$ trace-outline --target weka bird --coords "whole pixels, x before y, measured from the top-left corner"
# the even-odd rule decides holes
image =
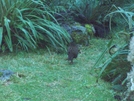
[[[68,56],[67,60],[72,61],[70,63],[72,64],[73,63],[73,59],[76,58],[77,58],[79,52],[79,48],[77,44],[73,41],[71,42],[70,43],[68,47],[68,51],[67,52]]]

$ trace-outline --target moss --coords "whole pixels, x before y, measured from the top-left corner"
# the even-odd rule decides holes
[[[88,40],[89,42],[89,38],[87,37],[89,37],[87,33],[77,32],[73,31],[75,32],[72,32],[71,36],[73,39],[77,44],[88,45],[89,44]]]
[[[89,36],[92,37],[93,37],[94,33],[95,33],[95,29],[94,29],[93,25],[87,24],[85,24],[85,27],[87,31]]]

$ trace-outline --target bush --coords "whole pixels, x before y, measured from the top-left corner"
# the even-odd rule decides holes
[[[127,61],[128,49],[128,44],[125,44],[120,48],[108,58],[103,61],[105,61],[100,67],[101,71],[100,69],[100,72],[98,76],[98,80],[100,78],[112,83],[113,85],[113,89],[120,91],[120,90],[124,90],[126,87],[124,86],[126,83],[127,72],[129,72],[131,68],[131,66],[129,62]],[[109,43],[108,43],[106,48],[98,59],[95,65],[93,66],[96,67],[99,63],[100,65],[105,55],[106,51],[108,51],[110,48],[113,41],[113,38],[112,41],[111,39]]]
[[[1,7],[0,8],[0,42],[1,50],[4,51],[7,49],[11,51],[11,52],[15,49],[21,49],[19,48],[26,50],[32,49],[36,49],[39,45],[40,44],[44,44],[42,45],[46,46],[50,45],[55,48],[57,47],[61,47],[65,49],[65,44],[67,44],[69,40],[69,36],[70,37],[68,33],[57,24],[59,23],[53,23],[52,20],[56,22],[56,20],[53,15],[54,12],[46,5],[43,2],[34,0],[11,0],[13,1],[7,0],[1,0],[0,3]]]

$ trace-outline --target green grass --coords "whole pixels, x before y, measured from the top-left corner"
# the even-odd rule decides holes
[[[2,55],[0,57],[0,69],[8,69],[14,71],[14,74],[9,81],[5,82],[0,81],[0,97],[1,101],[28,101],[26,100],[33,101],[115,101],[113,95],[114,97],[114,93],[111,89],[111,85],[108,83],[101,80],[100,79],[98,83],[96,83],[96,77],[99,71],[93,70],[92,71],[92,67],[102,52],[105,45],[108,41],[109,40],[96,39],[92,39],[90,43],[90,46],[85,47],[81,47],[81,52],[78,57],[78,58],[74,60],[74,64],[70,65],[66,60],[67,56],[66,54],[57,54],[53,52],[48,52],[44,50],[39,50],[35,52],[23,52],[13,53]]]

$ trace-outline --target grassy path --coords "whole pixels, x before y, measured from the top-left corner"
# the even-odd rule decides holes
[[[101,80],[97,84],[96,82],[96,78],[97,74],[94,70],[92,71],[91,72],[91,68],[101,53],[107,42],[107,40],[104,40],[96,39],[91,41],[91,45],[87,47],[81,48],[81,52],[76,60],[74,60],[74,64],[69,66],[68,61],[65,60],[67,56],[66,54],[57,54],[53,52],[50,53],[46,51],[42,50],[37,51],[28,53],[24,52],[20,52],[16,54],[15,53],[3,55],[0,56],[0,69],[8,69],[14,71],[14,75],[12,76],[11,80],[4,82],[0,82],[0,97],[1,101],[115,101],[113,97],[114,96],[114,92],[110,89],[110,84],[107,83]],[[101,45],[97,45],[101,43]]]

